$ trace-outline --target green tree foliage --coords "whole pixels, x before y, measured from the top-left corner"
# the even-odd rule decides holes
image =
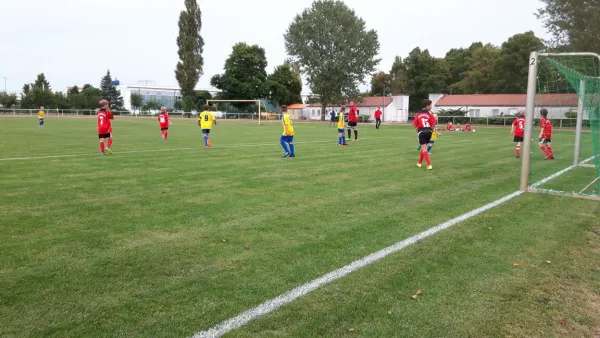
[[[390,74],[383,72],[379,72],[372,75],[371,81],[371,89],[369,93],[370,96],[389,96],[392,92],[392,77]]]
[[[104,99],[109,100],[110,108],[116,110],[123,110],[123,99],[119,90],[113,84],[112,78],[109,70],[107,70],[107,74],[102,78],[100,88],[102,91]]]
[[[540,0],[544,6],[538,10],[537,17],[543,20],[545,28],[552,34],[553,38],[549,42],[550,46],[559,50],[577,52],[592,52],[600,54],[600,20],[600,3],[596,0]]]
[[[0,105],[4,108],[12,108],[18,105],[18,99],[16,94],[3,91],[1,92],[0,93]]]
[[[204,42],[200,33],[202,25],[201,12],[196,0],[185,0],[185,10],[180,13],[178,25],[179,27],[179,34],[177,38],[178,52],[179,60],[176,66],[175,75],[181,89],[182,94],[184,98],[183,107],[187,112],[193,110],[194,92],[195,88],[199,80],[203,73],[203,57],[202,57]]]
[[[322,107],[322,120],[326,116],[325,108],[328,104],[341,102],[358,91],[358,85],[362,83],[368,75],[373,73],[380,60],[375,57],[379,51],[379,43],[376,31],[367,29],[364,21],[356,15],[355,11],[349,8],[344,2],[336,0],[315,0],[311,7],[306,9],[295,17],[284,36],[286,49],[293,61],[299,65],[309,84],[312,92],[320,96]]]
[[[492,80],[498,76],[497,71],[498,63],[501,57],[501,53],[500,49],[490,44],[487,44],[470,51],[464,63],[469,67],[461,75],[461,80],[449,86],[449,90],[453,93],[458,94],[481,94],[494,93],[495,82]]]
[[[99,108],[99,101],[104,98],[103,94],[101,90],[90,85],[85,85],[83,90],[77,95],[70,95],[69,100],[73,109],[94,109]]]
[[[402,95],[408,93],[408,81],[406,65],[404,63],[401,57],[396,56],[395,60],[390,71],[391,83],[390,81],[391,91],[391,95]]]
[[[211,78],[211,85],[223,91],[220,96],[224,99],[253,99],[266,98],[268,95],[267,74],[266,70],[267,62],[265,54],[265,50],[257,45],[249,45],[245,43],[239,43],[233,46],[232,52],[225,63],[223,74],[216,75]]]
[[[449,71],[449,75],[447,83],[450,86],[459,82],[463,79],[466,73],[470,68],[470,61],[469,59],[472,55],[473,51],[484,46],[481,42],[475,42],[468,48],[454,48],[447,52],[446,56],[444,58],[448,66]],[[466,94],[466,92],[456,91],[460,88],[451,88],[451,93],[458,94]]]
[[[269,97],[272,102],[279,105],[289,105],[302,102],[301,92],[302,90],[302,83],[301,78],[294,70],[289,62],[285,62],[284,64],[279,66],[274,69],[273,73],[268,76],[267,80],[270,93]]]
[[[139,93],[131,93],[130,97],[130,101],[131,105],[134,109],[139,109],[143,104],[143,96]]]
[[[445,60],[436,58],[430,55],[429,50],[422,50],[418,47],[410,52],[408,57],[404,61],[407,71],[409,93],[411,94],[410,109],[414,111],[420,109],[421,101],[429,97],[429,93],[439,93],[444,91],[446,87],[446,81],[449,74]]]
[[[68,94],[66,95],[78,95],[80,93],[80,89],[76,85],[72,87],[68,90]]]
[[[203,107],[207,102],[207,100],[209,100],[213,98],[211,93],[207,91],[203,90],[199,90],[195,91],[195,103],[194,103],[196,111],[204,111]]]
[[[174,103],[174,109],[178,111],[183,109],[183,102],[180,100],[176,100]]]
[[[496,73],[497,77],[495,85],[495,91],[499,93],[526,93],[527,85],[527,79],[529,64],[529,58],[531,51],[538,51],[544,48],[543,42],[531,31],[514,35],[501,45],[501,55],[499,59]]]
[[[21,101],[21,107],[24,108],[35,109],[44,106],[48,108],[51,107],[54,100],[54,95],[51,90],[49,82],[43,73],[40,73],[36,78],[35,82],[32,84],[28,84],[24,85],[23,91],[23,95]]]
[[[150,102],[146,102],[142,107],[142,110],[146,111],[153,110],[160,110],[161,106],[157,101],[148,101]]]

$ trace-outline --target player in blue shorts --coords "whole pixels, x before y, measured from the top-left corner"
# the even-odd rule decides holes
[[[295,148],[293,143],[293,139],[295,134],[294,131],[293,124],[289,115],[287,112],[287,106],[284,105],[280,107],[283,114],[282,124],[283,128],[283,132],[280,139],[280,143],[284,150],[283,157],[295,157]]]
[[[346,107],[342,106],[339,115],[338,113],[338,117],[337,126],[339,135],[338,140],[339,147],[340,146],[346,146],[349,144],[346,142],[345,129],[345,122],[344,118],[345,108]]]

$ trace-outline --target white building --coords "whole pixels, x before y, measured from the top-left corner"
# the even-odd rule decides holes
[[[408,122],[409,100],[409,96],[385,96],[383,97],[367,97],[363,98],[362,102],[356,102],[359,115],[368,115],[370,120],[374,120],[374,114],[377,109],[381,109],[383,114],[382,119],[385,122]],[[302,109],[302,115],[305,119],[314,120],[321,120],[321,104],[308,104],[301,108],[299,107],[302,105],[292,105],[297,109]],[[332,109],[339,113],[341,107],[339,106],[328,106],[326,109],[327,113],[326,120],[329,120],[329,113]]]
[[[142,95],[142,100],[143,104],[153,101],[158,103],[159,105],[164,106],[168,109],[173,109],[176,101],[181,100],[182,96],[180,89],[177,87],[162,86],[133,84],[135,85],[120,85],[116,87],[120,90],[124,101],[124,108],[131,111],[133,110],[131,103],[131,93],[138,93]],[[213,94],[217,93],[219,91],[211,90],[206,90]]]
[[[456,95],[430,94],[429,99],[433,101],[434,109],[439,110],[460,110],[468,112],[466,116],[473,117],[491,117],[509,115],[514,115],[521,111],[526,109],[526,94],[488,94]],[[536,104],[535,117],[539,117],[539,110],[545,107],[549,112],[549,117],[554,119],[565,118],[565,113],[577,110],[578,102],[578,98],[577,94],[538,94],[536,97]]]

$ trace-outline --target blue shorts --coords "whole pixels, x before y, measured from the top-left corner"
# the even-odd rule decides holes
[[[281,137],[280,141],[283,142],[288,143],[292,143],[293,141],[294,136],[281,136]]]
[[[210,134],[211,129],[202,129],[202,133],[205,134]]]
[[[343,129],[338,129],[338,133],[345,133],[345,130]]]
[[[44,121],[43,117],[42,119],[41,117],[39,120],[40,123],[43,123]]]

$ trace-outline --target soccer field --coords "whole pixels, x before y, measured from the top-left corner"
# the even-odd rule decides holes
[[[189,337],[296,287],[361,258],[518,190],[520,163],[515,157],[510,129],[476,127],[477,133],[443,133],[432,152],[433,170],[417,169],[416,133],[409,126],[360,126],[360,141],[338,148],[336,130],[324,124],[296,123],[296,158],[281,158],[279,123],[222,122],[212,130],[212,149],[204,149],[195,119],[175,119],[167,141],[163,141],[155,119],[117,118],[113,123],[114,144],[112,156],[99,157],[95,118],[47,119],[45,128],[37,128],[37,119],[1,118],[0,123],[0,235],[0,337]],[[230,337],[265,337],[356,336],[363,337],[554,336],[593,337],[600,326],[600,206],[597,202],[527,193],[357,271],[229,333]],[[558,132],[553,138],[557,161],[542,161],[540,149],[534,149],[535,181],[556,173],[572,164],[573,132]],[[424,293],[415,300],[411,298],[419,288]]]

